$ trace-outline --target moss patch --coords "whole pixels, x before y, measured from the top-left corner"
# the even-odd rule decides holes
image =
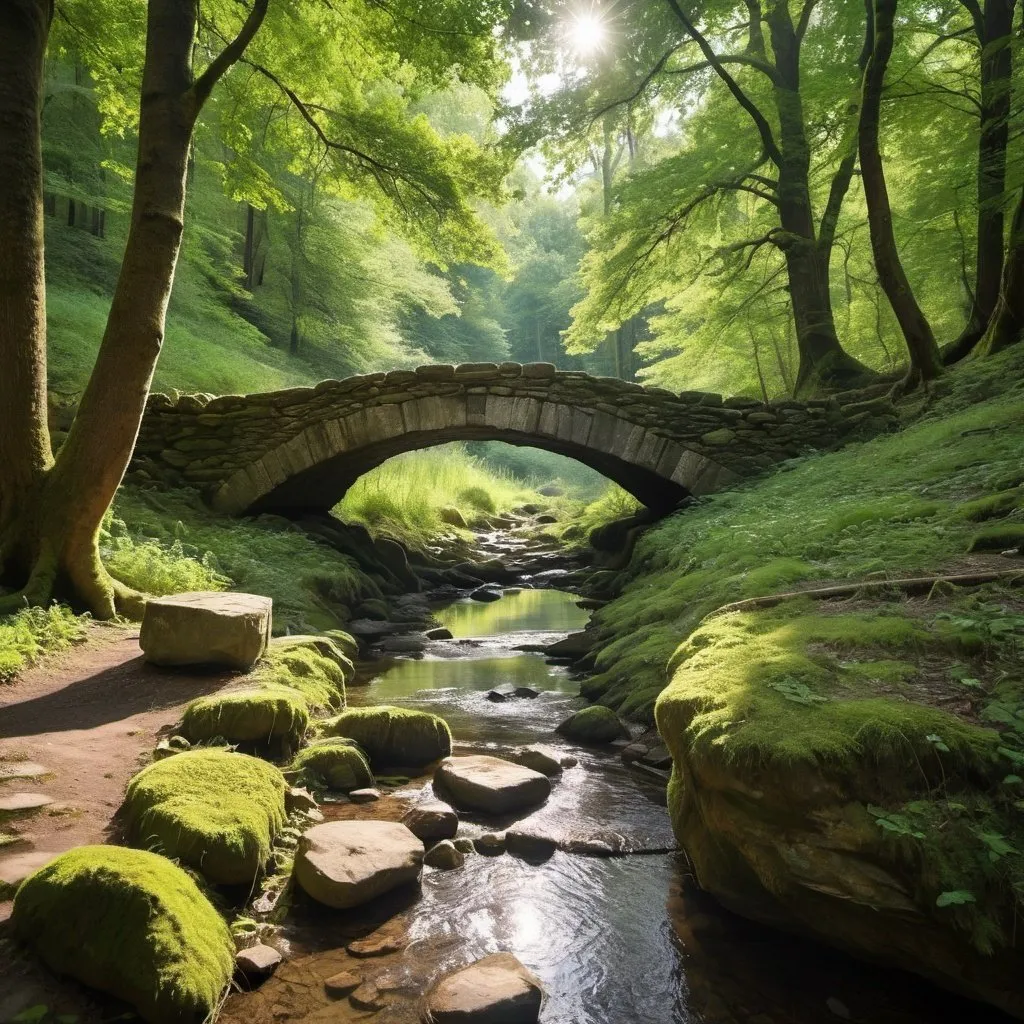
[[[218,750],[198,750],[178,754],[148,766],[130,781],[122,810],[129,835],[136,845],[150,846],[202,872],[210,881],[222,884],[248,884],[263,871],[275,836],[284,826],[286,818],[284,795],[287,785],[280,771],[266,762],[250,756]]]
[[[291,767],[292,771],[299,771],[314,781],[332,789],[348,792],[354,789],[372,786],[374,780],[366,756],[354,741],[339,737],[330,737],[318,741],[299,752]]]
[[[86,846],[63,853],[26,880],[17,892],[12,917],[17,934],[37,951],[51,969],[127,1001],[152,1024],[176,1024],[203,1019],[213,1011],[233,972],[235,948],[226,924],[187,873],[158,854],[109,846]]]
[[[452,742],[450,730],[446,722],[438,716],[415,710],[384,705],[351,709],[322,723],[321,729],[325,735],[351,738],[365,751],[374,767],[405,767],[419,769],[450,754]]]
[[[583,744],[606,744],[629,735],[613,710],[603,706],[595,705],[576,712],[557,727],[556,731],[567,738]]]
[[[998,524],[987,527],[977,532],[971,539],[969,546],[969,551],[999,551],[1017,548],[1024,546],[1024,522]]]
[[[262,688],[272,689],[291,688],[300,694],[311,708],[323,710],[337,710],[345,706],[346,681],[354,675],[354,666],[326,637],[317,642],[329,649],[329,655],[322,654],[315,645],[315,638],[287,645],[273,644],[257,667],[251,682]]]
[[[179,732],[191,742],[204,742],[220,738],[232,743],[274,745],[283,743],[293,749],[297,748],[309,726],[309,709],[303,697],[292,688],[268,687],[264,689],[244,689],[227,690],[194,700],[186,707]]]

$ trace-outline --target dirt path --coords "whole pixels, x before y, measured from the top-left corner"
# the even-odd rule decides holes
[[[231,676],[225,672],[200,675],[163,671],[143,663],[138,646],[138,629],[93,625],[86,643],[64,654],[48,658],[8,686],[0,687],[0,776],[19,773],[34,764],[49,770],[43,776],[0,780],[0,801],[22,794],[45,797],[54,801],[41,809],[11,816],[0,811],[0,830],[18,841],[0,848],[0,880],[11,881],[28,864],[47,861],[52,855],[78,845],[101,842],[109,837],[111,819],[119,806],[128,780],[149,758],[161,731],[173,725],[188,700],[221,687]],[[12,904],[0,901],[0,923],[7,918]]]

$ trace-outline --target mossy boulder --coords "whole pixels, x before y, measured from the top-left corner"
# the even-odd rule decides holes
[[[285,797],[287,786],[281,771],[265,761],[243,754],[209,749],[189,751],[158,761],[142,770],[129,782],[122,810],[128,834],[136,845],[158,846],[163,853],[200,871],[209,881],[221,884],[249,884],[263,871],[274,838],[286,822]]]
[[[668,804],[675,832],[690,857],[699,884],[736,912],[918,974],[1020,1016],[1024,1015],[1024,956],[1014,938],[1024,831],[1005,782],[1012,759],[1001,734],[935,705],[963,707],[963,687],[954,677],[944,683],[935,665],[970,657],[963,647],[974,618],[939,617],[925,601],[916,612],[904,603],[865,612],[837,612],[809,602],[789,602],[769,611],[738,612],[711,617],[681,646],[670,666],[674,676],[656,705],[657,726],[674,757]]]
[[[351,738],[366,752],[373,767],[398,767],[419,769],[450,754],[452,743],[451,733],[447,724],[441,717],[421,711],[385,705],[350,709],[322,724],[325,735]]]
[[[151,1024],[180,1024],[202,1020],[212,1013],[234,970],[234,945],[227,925],[188,874],[166,858],[150,852],[111,846],[84,846],[62,854],[24,881],[16,896],[12,916],[15,932],[58,974],[69,975],[85,985],[123,999]]]
[[[580,744],[591,745],[610,743],[618,739],[628,738],[628,732],[614,711],[601,705],[596,705],[580,710],[561,723],[555,730],[561,735]]]
[[[231,743],[266,745],[285,745],[293,749],[298,747],[309,725],[309,711],[305,699],[295,690],[284,687],[230,689],[194,700],[186,707],[179,732],[191,742],[202,742],[220,737]]]
[[[266,657],[257,668],[253,681],[258,688],[288,688],[297,691],[311,708],[327,710],[339,710],[345,706],[346,684],[355,674],[354,666],[329,639],[300,638],[300,642],[289,644],[272,644]]]
[[[355,742],[343,737],[329,737],[317,741],[300,751],[293,763],[291,768],[324,783],[328,788],[346,792],[374,785],[374,779],[366,756]]]

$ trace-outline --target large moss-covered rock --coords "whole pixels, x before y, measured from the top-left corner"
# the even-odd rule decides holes
[[[188,874],[169,860],[154,853],[111,846],[85,846],[63,853],[23,882],[15,898],[12,919],[16,933],[37,952],[52,970],[129,1002],[150,1024],[178,1024],[203,1020],[214,1010],[234,968],[234,946],[228,927]]]
[[[329,737],[315,742],[298,753],[291,767],[295,771],[299,771],[332,789],[346,792],[374,785],[374,779],[366,756],[354,741],[341,737]]]
[[[1007,790],[1006,738],[932,705],[944,686],[934,664],[970,657],[970,626],[957,638],[954,627],[896,606],[876,612],[838,614],[791,603],[770,611],[723,614],[706,621],[675,655],[672,680],[656,705],[657,724],[674,757],[668,804],[676,834],[690,857],[698,883],[736,912],[907,970],[1024,1017],[1024,956],[1015,935],[1020,886],[1024,825]],[[946,684],[952,707],[964,707],[963,687],[954,680]]]
[[[420,711],[384,705],[350,709],[323,723],[322,730],[326,735],[352,738],[365,751],[374,767],[398,767],[419,769],[450,754],[452,742],[451,734],[446,722],[438,716]]]
[[[221,737],[232,743],[253,744],[284,744],[294,749],[299,745],[309,724],[309,711],[305,700],[297,691],[284,687],[230,689],[194,700],[186,707],[179,732],[192,742],[200,742]]]
[[[266,762],[243,754],[211,749],[186,752],[158,761],[144,769],[130,781],[122,809],[128,834],[136,845],[159,848],[163,853],[200,871],[210,881],[221,884],[249,884],[261,872],[269,856],[271,843],[286,821],[285,799],[286,783],[279,769]]]
[[[572,715],[558,726],[556,731],[567,738],[582,744],[604,744],[620,739],[628,738],[628,732],[612,709],[599,705],[595,705],[583,709]]]
[[[354,674],[354,667],[336,648],[334,653],[322,653],[320,647],[327,649],[326,644],[319,644],[315,638],[309,638],[309,642],[282,645],[272,644],[253,676],[251,684],[260,689],[291,689],[300,694],[310,708],[325,711],[336,711],[345,707],[346,683]]]

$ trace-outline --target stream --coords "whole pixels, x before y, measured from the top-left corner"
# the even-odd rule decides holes
[[[362,664],[360,684],[349,689],[349,705],[398,704],[438,713],[450,723],[457,753],[500,753],[515,745],[542,743],[579,760],[554,783],[551,796],[541,808],[498,821],[461,814],[459,836],[471,837],[509,827],[550,838],[559,848],[545,863],[533,864],[509,855],[468,855],[464,867],[449,872],[425,867],[418,891],[395,892],[350,913],[329,910],[297,895],[274,943],[287,953],[286,963],[258,991],[230,996],[221,1020],[239,1024],[372,1020],[388,1024],[411,1024],[419,1020],[418,997],[437,975],[496,951],[510,951],[541,978],[548,994],[540,1019],[548,1024],[671,1024],[703,1021],[742,1024],[811,1024],[849,1020],[875,1024],[1006,1021],[999,1013],[939,991],[908,975],[878,969],[732,916],[695,888],[672,835],[662,785],[624,764],[615,751],[577,747],[556,736],[553,727],[584,703],[568,672],[519,647],[546,644],[584,626],[588,616],[573,595],[553,590],[512,589],[492,604],[463,599],[435,612],[455,638],[432,643],[423,658],[388,658]],[[398,820],[410,804],[432,797],[429,777],[384,785],[385,796],[375,804],[322,803],[327,819],[376,817]],[[384,1008],[365,1011],[328,997],[322,982],[342,970],[353,970],[376,984]],[[395,937],[397,949],[383,956],[356,958],[344,946],[371,933]],[[537,697],[491,702],[487,692],[525,686],[541,691]]]

